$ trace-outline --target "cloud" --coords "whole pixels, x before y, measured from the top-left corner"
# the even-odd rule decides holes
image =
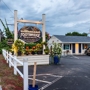
[[[53,25],[56,27],[59,27],[57,26],[62,27],[73,27],[74,29],[74,26],[87,23],[90,23],[90,19],[87,20],[74,22],[62,23],[58,24],[58,23]]]
[[[0,17],[3,21],[6,17],[8,23],[14,23],[14,18],[10,18],[13,17],[14,17],[14,10],[18,10],[18,19],[22,18],[30,20],[41,20],[42,18],[42,14],[45,13],[46,15],[46,31],[53,35],[54,34],[65,34],[67,32],[74,31],[85,32],[85,30],[89,30],[90,28],[90,4],[89,6],[90,0],[78,0],[80,1],[76,0],[44,0],[46,1],[40,0],[22,0],[24,1],[18,0],[11,1],[5,0],[3,0],[9,7],[12,11],[12,12],[7,8],[3,2],[1,2],[0,8],[3,8],[0,10],[1,14],[0,12]],[[14,27],[13,26],[9,26],[11,27],[9,28],[13,30]],[[20,26],[18,27],[22,27],[24,24],[19,24]],[[3,28],[1,24],[0,25],[1,30]],[[39,25],[37,26],[41,29],[42,27]],[[30,24],[26,24],[27,25],[32,25]],[[56,30],[58,31],[55,31]]]

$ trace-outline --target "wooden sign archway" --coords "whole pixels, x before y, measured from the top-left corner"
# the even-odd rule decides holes
[[[17,27],[17,23],[28,23],[37,24],[41,24],[42,26],[42,42],[45,42],[45,14],[42,14],[42,21],[38,21],[26,20],[18,20],[17,17],[17,10],[14,10],[14,41],[18,39],[18,32]],[[44,53],[45,46],[43,44],[43,55]]]

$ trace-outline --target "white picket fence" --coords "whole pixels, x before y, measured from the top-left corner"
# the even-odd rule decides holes
[[[19,60],[18,60],[16,56],[11,55],[11,53],[10,53],[4,49],[2,49],[2,53],[7,63],[9,63],[9,67],[12,67],[10,66],[14,67],[14,75],[17,75],[17,71],[23,79],[23,90],[28,90],[28,59],[26,58],[23,59],[23,62],[22,62]],[[17,67],[17,65],[18,63],[22,65],[23,67],[23,74]]]

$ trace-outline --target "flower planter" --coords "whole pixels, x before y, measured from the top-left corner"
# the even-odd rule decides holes
[[[42,53],[42,51],[37,51],[37,54],[41,55]]]
[[[14,55],[14,51],[12,51],[12,55]]]
[[[21,56],[22,54],[22,52],[20,51],[18,51],[18,56]]]
[[[60,60],[58,56],[54,56],[54,64],[59,64]]]
[[[35,85],[35,87],[31,87],[33,86],[31,85],[30,84],[28,90],[38,90],[38,85]]]
[[[36,54],[34,53],[36,52],[32,51],[32,55]]]

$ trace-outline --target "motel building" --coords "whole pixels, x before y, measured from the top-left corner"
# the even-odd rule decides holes
[[[85,50],[89,47],[90,47],[90,37],[86,36],[70,36],[58,35],[54,35],[49,39],[48,43],[49,49],[53,44],[54,43],[59,43],[61,45],[62,51],[62,56],[67,55],[67,54],[70,55],[84,55]]]

